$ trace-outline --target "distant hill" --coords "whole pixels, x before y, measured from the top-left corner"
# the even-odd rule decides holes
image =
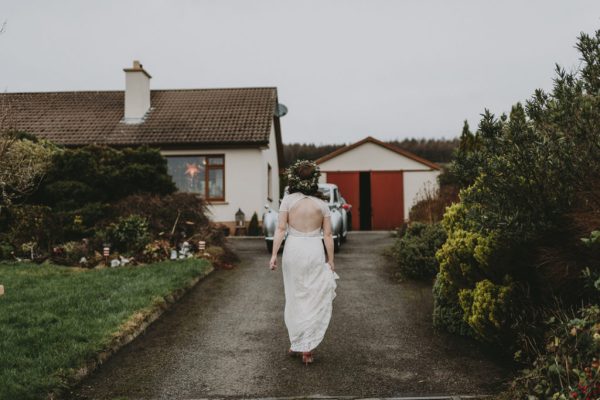
[[[383,141],[392,144],[433,162],[444,164],[451,160],[453,150],[458,146],[459,138],[449,139],[427,139],[423,138],[419,139],[413,138],[408,139],[389,141]],[[284,155],[284,163],[286,167],[290,165],[297,159],[304,159],[315,160],[337,149],[346,146],[343,144],[337,144],[317,145],[309,143],[291,143],[287,144],[283,143]]]

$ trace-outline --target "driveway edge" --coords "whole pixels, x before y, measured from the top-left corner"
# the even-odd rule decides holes
[[[172,307],[177,301],[193,288],[202,280],[215,270],[214,266],[211,263],[200,275],[188,281],[185,285],[162,297],[151,305],[141,310],[134,314],[126,321],[121,326],[120,330],[114,334],[113,338],[107,348],[97,353],[93,360],[86,361],[83,365],[76,369],[72,376],[68,377],[65,387],[55,390],[47,395],[47,400],[55,400],[59,399],[70,389],[79,383],[87,377],[102,364],[115,354],[123,347],[132,341],[142,333],[166,311]]]

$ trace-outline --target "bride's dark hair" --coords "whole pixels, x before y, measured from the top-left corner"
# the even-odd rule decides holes
[[[288,168],[288,193],[290,194],[298,192],[323,199],[328,199],[318,189],[318,182],[320,175],[320,170],[317,164],[309,160],[299,160]]]

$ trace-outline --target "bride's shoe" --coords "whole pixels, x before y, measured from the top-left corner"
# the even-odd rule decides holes
[[[313,357],[312,352],[303,352],[302,355],[302,360],[304,364],[308,366],[308,364],[313,362]]]

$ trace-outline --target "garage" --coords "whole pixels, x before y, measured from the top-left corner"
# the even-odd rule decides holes
[[[343,147],[316,160],[321,170],[321,181],[336,184],[345,200],[352,205],[352,227],[356,230],[390,230],[402,225],[408,218],[409,210],[417,199],[419,192],[429,185],[437,187],[437,177],[440,172],[440,166],[398,147],[369,136],[358,142]]]

